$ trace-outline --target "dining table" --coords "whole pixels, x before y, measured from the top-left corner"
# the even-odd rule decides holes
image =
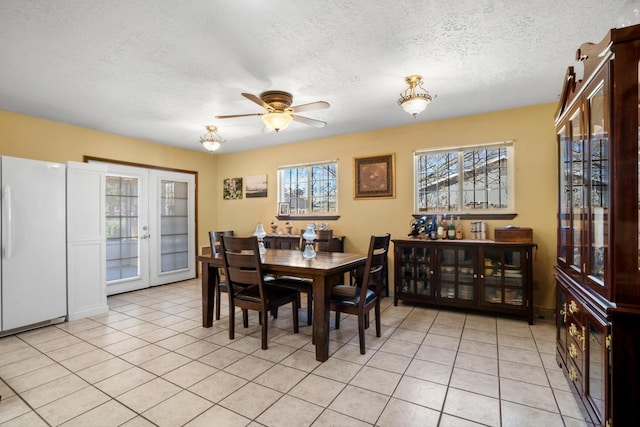
[[[313,342],[316,348],[316,361],[326,361],[329,356],[330,307],[330,300],[331,288],[335,285],[344,282],[344,274],[365,265],[367,258],[365,254],[334,252],[317,252],[314,258],[304,258],[301,250],[267,249],[265,253],[261,256],[264,273],[271,274],[278,276],[285,275],[310,278],[313,283]],[[202,286],[202,325],[206,328],[213,326],[213,317],[215,290],[219,276],[217,270],[224,267],[223,256],[219,255],[199,255],[196,260],[202,264],[201,282]]]

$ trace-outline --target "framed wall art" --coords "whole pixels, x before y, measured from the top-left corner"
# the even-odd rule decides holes
[[[267,175],[258,175],[254,176],[249,176],[245,177],[245,198],[252,198],[267,197]]]
[[[368,157],[354,158],[354,199],[379,198],[391,198],[395,197],[395,178],[394,174],[395,164],[395,154],[387,154]]]
[[[290,204],[286,202],[280,202],[278,206],[278,216],[289,216],[290,214]]]
[[[226,200],[242,199],[243,193],[242,178],[241,177],[237,178],[228,178],[223,180],[223,199]]]

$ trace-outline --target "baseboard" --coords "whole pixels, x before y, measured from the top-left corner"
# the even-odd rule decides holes
[[[101,305],[99,306],[90,307],[77,311],[69,312],[68,316],[68,320],[71,321],[93,316],[104,314],[108,312],[108,305]]]

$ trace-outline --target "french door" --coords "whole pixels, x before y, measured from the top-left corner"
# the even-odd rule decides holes
[[[107,295],[115,294],[188,279],[195,277],[195,177],[190,174],[112,164],[107,164],[106,185],[106,235]]]

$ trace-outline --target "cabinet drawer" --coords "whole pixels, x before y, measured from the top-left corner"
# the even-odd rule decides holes
[[[584,351],[582,346],[582,342],[578,339],[573,338],[568,340],[567,353],[568,359],[572,361],[575,365],[577,370],[581,373],[583,372],[584,360]]]
[[[583,384],[583,377],[582,372],[576,365],[573,360],[569,359],[567,365],[567,375],[570,381],[571,381],[578,391],[582,391],[584,389]]]
[[[580,327],[584,326],[584,308],[572,294],[568,292],[565,310],[566,321],[567,325],[574,323]]]

